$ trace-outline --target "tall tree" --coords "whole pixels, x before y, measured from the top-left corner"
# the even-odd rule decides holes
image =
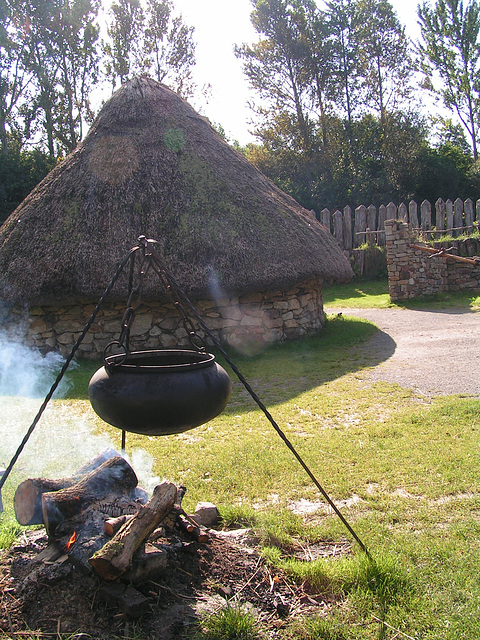
[[[118,82],[123,83],[132,76],[143,71],[142,37],[144,25],[144,13],[140,0],[116,0],[110,7],[111,22],[107,29],[109,39],[104,44],[104,53],[106,57],[106,72],[111,82],[113,92]]]
[[[337,84],[335,78],[333,63],[335,51],[335,41],[330,27],[328,15],[319,9],[314,0],[303,0],[303,12],[297,11],[298,26],[304,44],[302,55],[305,68],[305,82],[309,85],[313,100],[312,109],[318,110],[321,138],[321,144],[324,149],[328,147],[329,141],[328,130],[329,116],[338,94]]]
[[[145,5],[138,0],[115,0],[110,9],[111,22],[107,29],[108,38],[103,44],[106,74],[110,79],[113,91],[119,81],[120,85],[137,74],[147,74],[166,84],[186,98],[192,95],[195,87],[191,71],[195,63],[195,44],[193,38],[194,28],[185,25],[181,16],[173,16],[173,0],[146,0]]]
[[[388,0],[358,0],[357,7],[357,34],[359,49],[360,72],[363,79],[365,102],[378,113],[381,123],[386,124],[387,111],[395,111],[403,100],[407,98],[411,90],[410,79],[413,74],[413,65],[409,51],[409,45],[405,31]]]
[[[442,98],[445,107],[456,114],[468,134],[475,161],[478,157],[477,144],[480,110],[480,6],[477,0],[469,0],[466,5],[460,0],[438,0],[433,8],[425,1],[418,8],[418,14],[422,40],[418,45],[421,69],[425,76],[425,87]]]
[[[0,0],[0,147],[2,155],[7,156],[12,138],[17,145],[22,142],[22,131],[23,127],[20,116],[22,100],[25,96],[32,77],[22,64],[23,54],[26,40],[23,26],[15,20],[15,11],[13,3],[9,0]]]
[[[338,96],[347,120],[347,132],[351,144],[352,141],[352,124],[360,99],[359,95],[360,75],[358,65],[358,14],[355,3],[350,0],[332,0],[327,4],[330,28],[335,40],[334,55],[334,73],[337,79],[340,90]]]
[[[146,66],[155,78],[186,98],[191,96],[193,92],[193,86],[191,69],[195,63],[195,44],[193,40],[194,28],[185,25],[181,16],[172,16],[173,4],[171,0],[147,0],[143,50],[145,55]]]
[[[59,79],[59,110],[57,121],[56,136],[65,150],[70,151],[74,149],[82,138],[84,121],[89,123],[93,118],[93,113],[90,105],[89,96],[98,79],[99,56],[97,45],[99,34],[99,27],[93,23],[99,11],[99,0],[71,0],[62,4],[61,20],[57,34],[57,43],[60,61]]]
[[[26,108],[30,115],[30,120],[36,122],[37,132],[43,133],[49,154],[52,158],[74,149],[82,136],[83,121],[91,116],[89,93],[97,77],[98,59],[97,44],[98,28],[92,25],[97,15],[99,5],[98,0],[17,0],[16,16],[24,28],[24,46],[21,57],[21,64],[31,75],[33,87],[32,98]]]
[[[244,60],[244,71],[251,85],[270,106],[269,110],[263,109],[263,114],[275,117],[281,112],[293,113],[297,121],[303,148],[308,149],[310,145],[311,129],[308,116],[309,105],[309,88],[306,82],[304,61],[305,45],[299,25],[299,15],[303,10],[301,0],[252,0],[254,10],[251,15],[252,24],[262,38],[259,42],[249,46],[245,44],[236,48],[236,55]]]

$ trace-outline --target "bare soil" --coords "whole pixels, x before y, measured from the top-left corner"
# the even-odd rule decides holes
[[[36,631],[39,637],[64,637],[74,635],[78,639],[112,640],[121,637],[140,637],[144,640],[175,640],[192,635],[206,615],[218,611],[228,603],[240,605],[258,618],[270,639],[278,637],[278,632],[300,615],[325,612],[333,605],[332,597],[312,592],[307,584],[293,585],[284,575],[271,573],[255,548],[240,545],[227,538],[212,536],[208,543],[203,544],[174,538],[166,570],[153,580],[135,588],[148,599],[148,611],[138,618],[123,611],[121,607],[102,601],[102,589],[106,583],[92,573],[86,573],[67,561],[47,564],[37,557],[46,548],[48,541],[44,528],[23,533],[14,546],[0,555],[0,637],[4,633],[8,637],[29,630]],[[349,552],[349,545],[331,547],[327,544],[318,549],[318,542],[312,550],[301,547],[289,550],[293,556],[308,561],[319,555],[338,555]]]

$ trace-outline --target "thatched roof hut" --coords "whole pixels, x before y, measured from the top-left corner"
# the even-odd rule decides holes
[[[0,298],[4,302],[62,306],[81,300],[97,301],[110,280],[119,261],[142,234],[160,241],[160,253],[182,287],[193,300],[212,297],[209,289],[212,277],[225,295],[238,296],[260,291],[284,291],[313,277],[323,280],[348,280],[352,274],[349,264],[332,237],[312,215],[279,189],[238,153],[223,141],[210,125],[176,94],[150,78],[136,78],[123,85],[104,106],[84,141],[39,184],[0,228]],[[113,291],[113,300],[125,300],[126,286],[126,278]],[[150,298],[159,295],[154,283],[150,281]]]
[[[331,236],[305,209],[281,191],[219,137],[210,125],[176,94],[151,79],[138,77],[122,86],[103,108],[83,143],[44,179],[0,228],[0,298],[7,301],[27,301],[31,303],[58,303],[79,296],[97,299],[113,274],[117,262],[142,234],[160,241],[165,261],[176,274],[185,290],[194,297],[208,295],[209,277],[213,269],[224,291],[238,293],[287,287],[314,274],[324,279],[346,280],[351,277],[350,267]]]

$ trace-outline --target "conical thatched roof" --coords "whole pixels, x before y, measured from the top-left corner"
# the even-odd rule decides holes
[[[315,274],[325,279],[347,280],[352,276],[350,266],[333,239],[309,212],[280,190],[218,136],[211,126],[175,93],[151,79],[137,78],[122,86],[104,106],[84,141],[40,183],[0,228],[0,300],[52,304],[80,297],[97,300],[111,278],[118,262],[141,234],[159,240],[165,261],[187,293],[194,297],[205,296],[213,274],[221,289],[229,294],[288,287]],[[123,300],[126,284],[121,284],[114,296]]]

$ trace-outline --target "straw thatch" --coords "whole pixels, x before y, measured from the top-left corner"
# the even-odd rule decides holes
[[[77,298],[98,299],[111,278],[118,262],[141,234],[158,240],[165,260],[187,293],[193,297],[208,296],[212,279],[228,294],[288,287],[313,275],[326,279],[346,280],[352,276],[350,266],[333,239],[313,216],[261,174],[240,154],[227,145],[206,121],[172,91],[149,78],[137,78],[122,86],[104,106],[83,143],[48,175],[14,212],[0,229],[0,298],[6,301],[56,305]],[[114,292],[114,298],[123,298],[127,286],[124,281]]]

